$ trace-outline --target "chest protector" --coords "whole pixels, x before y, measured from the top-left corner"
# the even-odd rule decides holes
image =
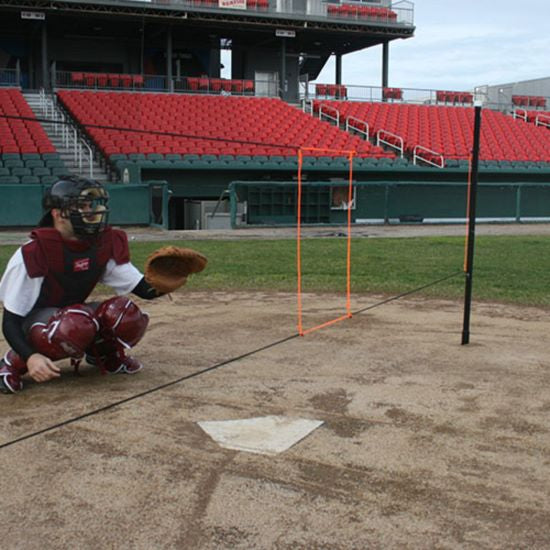
[[[95,287],[104,272],[107,263],[111,258],[118,264],[129,263],[129,252],[126,234],[122,231],[107,227],[94,241],[74,240],[65,240],[58,231],[52,228],[36,228],[30,235],[32,240],[21,248],[27,272],[30,277],[44,277],[40,295],[34,307],[63,307],[74,304],[83,304]]]

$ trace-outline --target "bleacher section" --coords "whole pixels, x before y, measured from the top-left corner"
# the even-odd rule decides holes
[[[367,103],[340,101],[316,101],[313,109],[318,111],[321,104],[336,108],[342,117],[352,116],[368,123],[372,135],[382,131],[397,135],[403,139],[405,152],[411,156],[416,146],[421,146],[443,155],[449,166],[455,165],[454,161],[468,159],[472,146],[473,120],[473,108],[381,103]],[[545,128],[538,128],[496,111],[484,110],[480,152],[480,160],[487,161],[525,162],[529,163],[550,162],[550,135]]]
[[[0,184],[50,184],[54,182],[57,176],[68,173],[63,162],[39,122],[0,117]],[[2,89],[0,93],[0,114],[17,117],[35,119],[35,115],[18,89]]]
[[[212,165],[251,160],[256,163],[291,160],[295,162],[298,147],[327,148],[338,150],[356,150],[358,158],[394,158],[395,155],[326,123],[316,119],[278,99],[143,93],[72,91],[58,91],[59,100],[69,113],[82,125],[108,126],[139,131],[85,128],[101,153],[113,162],[124,160],[148,160],[159,161],[158,168],[189,168],[189,162],[208,160]],[[313,151],[309,156],[332,156],[325,151]]]
[[[327,12],[329,16],[367,20],[370,20],[374,22],[386,22],[395,23],[397,20],[397,13],[386,7],[372,7],[360,4],[361,3],[343,3],[339,4],[327,4]]]

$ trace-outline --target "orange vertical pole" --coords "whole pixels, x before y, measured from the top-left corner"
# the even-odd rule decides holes
[[[352,212],[353,190],[353,161],[354,151],[349,151],[349,162],[350,166],[349,175],[348,204],[347,229],[348,231],[347,246],[346,279],[347,277],[346,286],[346,310],[348,318],[352,316],[351,311],[351,226]]]
[[[297,291],[298,313],[298,332],[300,336],[304,336],[302,321],[302,303],[301,262],[301,214],[302,192],[302,176],[303,154],[302,150],[298,149],[298,179],[297,202]]]
[[[302,336],[352,317],[351,308],[351,222],[352,216],[351,211],[351,207],[353,199],[353,158],[356,151],[313,148],[304,147],[298,150],[298,170],[297,181],[298,179],[297,202],[297,284],[298,322],[298,334]],[[303,323],[302,290],[301,237],[302,184],[303,158],[304,151],[319,151],[337,153],[342,155],[346,155],[350,163],[348,195],[348,208],[347,225],[348,233],[346,267],[346,314],[313,327],[304,330]]]

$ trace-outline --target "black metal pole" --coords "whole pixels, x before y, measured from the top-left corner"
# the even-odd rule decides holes
[[[481,118],[481,106],[476,105],[474,109],[474,127],[473,144],[471,164],[470,179],[468,191],[468,236],[465,265],[465,290],[464,313],[462,337],[462,345],[469,344],[470,328],[471,302],[473,277],[474,247],[475,241],[476,207],[480,140]]]

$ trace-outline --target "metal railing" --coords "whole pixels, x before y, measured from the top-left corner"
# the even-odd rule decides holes
[[[351,21],[355,24],[363,24],[367,25],[378,24],[409,27],[414,26],[414,5],[412,1],[404,0],[393,3],[389,0],[383,0],[379,2],[362,2],[353,0],[341,2],[336,1],[330,2],[323,0],[309,0],[305,2],[301,0],[234,0],[230,2],[223,0],[139,0],[149,7],[156,7],[163,8],[171,6],[192,11],[204,11],[218,13],[231,13],[243,16],[251,15],[255,17],[281,15],[308,20],[326,20],[336,22],[342,22]],[[345,7],[347,9],[334,10],[330,6]],[[370,8],[377,11],[368,11],[363,8]],[[126,4],[125,0],[121,0],[120,4]]]
[[[340,127],[340,114],[338,110],[333,107],[321,104],[319,107],[318,116],[319,120],[327,120],[331,122],[334,122],[336,126]]]
[[[362,135],[363,135],[364,139],[368,141],[369,139],[369,126],[367,122],[352,116],[348,116],[345,120],[345,130],[348,132],[353,131]]]
[[[546,114],[541,114],[535,117],[535,125],[538,126],[543,126],[550,129],[550,116]]]
[[[64,147],[72,153],[74,165],[78,168],[78,173],[83,174],[86,167],[84,163],[84,157],[87,156],[87,171],[91,179],[94,175],[94,154],[91,147],[82,136],[79,129],[73,125],[63,112],[57,106],[55,96],[49,96],[42,88],[39,93],[39,104],[44,117],[50,121],[55,135],[61,137]]]
[[[0,86],[20,86],[21,79],[20,70],[16,69],[0,68]]]
[[[243,96],[278,97],[280,91],[277,81],[271,80],[234,79],[186,76],[174,77],[170,79],[164,75],[148,75],[105,73],[98,73],[75,71],[56,71],[52,82],[56,83],[56,88],[74,88],[95,90],[161,92]]]
[[[404,141],[402,137],[398,135],[382,129],[380,129],[376,135],[376,145],[379,146],[383,144],[398,151],[400,153],[400,157],[403,158],[404,156]]]
[[[444,158],[443,154],[437,152],[420,145],[416,145],[413,150],[413,164],[416,165],[418,160],[439,168],[444,168],[445,164]],[[427,158],[418,152],[428,152],[433,158],[441,159],[439,164],[434,160]]]

